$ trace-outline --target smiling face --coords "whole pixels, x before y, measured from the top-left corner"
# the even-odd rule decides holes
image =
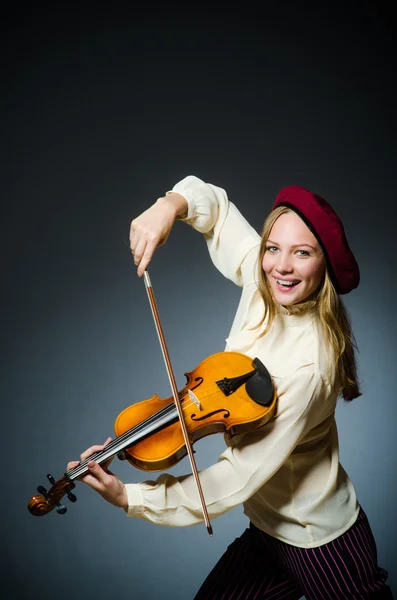
[[[325,272],[325,261],[323,252],[316,238],[299,216],[294,211],[288,211],[277,218],[270,232],[267,242],[262,264],[269,286],[275,300],[283,305],[295,304],[309,299],[322,282]]]

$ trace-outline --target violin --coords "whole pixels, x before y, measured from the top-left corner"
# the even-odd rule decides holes
[[[178,393],[188,434],[193,443],[210,434],[223,433],[231,437],[237,434],[253,430],[263,426],[273,417],[276,405],[276,395],[270,374],[260,360],[237,352],[221,352],[205,358],[192,372],[184,373],[187,380],[185,387]],[[119,414],[114,425],[116,436],[102,451],[98,452],[68,471],[57,481],[50,475],[46,475],[52,486],[48,492],[42,485],[37,488],[40,495],[33,496],[28,503],[28,511],[35,516],[42,516],[56,509],[59,514],[65,514],[66,508],[60,501],[65,495],[74,503],[77,497],[72,493],[76,481],[88,471],[87,463],[92,459],[101,464],[116,456],[141,470],[149,472],[165,470],[176,464],[188,454],[177,411],[172,397],[164,399],[155,394],[152,398],[130,405]]]

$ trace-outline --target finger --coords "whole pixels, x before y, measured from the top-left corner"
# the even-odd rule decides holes
[[[134,254],[133,252],[135,266],[136,265],[138,265],[145,251],[146,247],[147,241],[145,238],[141,238],[138,242],[135,249]]]
[[[102,490],[104,485],[105,487],[106,485],[106,480],[108,476],[99,464],[94,461],[89,461],[87,465],[88,470],[89,468],[89,473],[101,484],[98,489],[100,488]]]
[[[130,234],[130,248],[132,253],[135,257],[139,252],[139,248],[140,244],[146,244],[147,232],[146,228],[141,225],[135,225],[134,228],[132,223]],[[142,254],[143,250],[141,253]]]
[[[107,460],[103,463],[101,463],[102,468],[106,470],[107,465],[110,465],[114,458],[114,455]],[[111,436],[110,438],[109,436],[105,441],[103,445],[104,449],[109,445],[112,440]]]
[[[84,475],[78,478],[81,481],[86,484],[97,492],[102,493],[104,489],[104,484],[101,477],[105,476],[110,477],[104,473],[105,472],[101,473],[102,469],[95,461],[90,461],[90,465],[94,465],[94,468],[90,468],[87,464],[87,469]]]
[[[129,238],[130,242],[130,248],[132,252],[133,253],[134,253],[136,245],[138,241],[138,237],[137,235],[135,221],[131,222]]]
[[[144,272],[149,264],[153,255],[157,245],[154,240],[147,243],[147,244],[141,260],[139,263],[138,268],[138,276],[142,276]]]
[[[114,458],[114,455],[104,462],[102,462],[100,466],[106,472],[108,472],[108,467],[112,462]],[[102,446],[103,450],[105,450],[106,446],[112,441],[112,437],[108,437]]]
[[[97,452],[101,452],[103,450],[104,446],[105,445],[93,445],[82,453],[80,458],[82,462]]]
[[[71,461],[67,463],[67,470],[70,470],[78,466],[81,463],[78,461]]]

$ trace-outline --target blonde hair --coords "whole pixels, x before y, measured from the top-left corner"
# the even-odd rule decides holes
[[[346,401],[350,401],[360,396],[361,394],[357,377],[357,368],[355,352],[357,348],[348,313],[333,284],[327,266],[324,278],[314,299],[316,308],[330,359],[330,373],[335,371],[335,378],[339,386],[339,393]],[[279,206],[268,215],[262,230],[262,238],[259,255],[258,270],[258,288],[264,301],[265,309],[264,316],[259,325],[266,323],[262,336],[266,334],[279,311],[278,305],[273,298],[262,264],[270,232],[276,220],[282,215],[292,211],[288,207]]]

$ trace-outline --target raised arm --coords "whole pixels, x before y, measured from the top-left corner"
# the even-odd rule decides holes
[[[172,192],[176,192],[186,199],[188,207],[187,214],[180,218],[204,235],[212,261],[223,275],[241,287],[252,282],[255,276],[256,259],[260,243],[260,236],[253,227],[249,224],[236,207],[229,199],[224,189],[205,182],[194,176],[188,176],[174,186]]]
[[[184,197],[177,193],[173,192],[164,197],[159,198],[153,205],[132,221],[130,229],[130,247],[134,257],[134,261],[138,268],[137,273],[141,278],[150,261],[156,248],[166,242],[176,219],[182,215],[187,213],[187,203]]]
[[[138,217],[132,221],[130,232],[130,245],[138,271],[138,275],[142,276],[150,261],[156,248],[165,243],[176,219],[184,221],[203,234],[208,246],[211,258],[215,265],[222,274],[241,287],[254,279],[254,266],[260,242],[260,236],[249,224],[234,205],[229,201],[225,191],[221,188],[207,183],[194,176],[188,176],[174,186],[174,188]]]

